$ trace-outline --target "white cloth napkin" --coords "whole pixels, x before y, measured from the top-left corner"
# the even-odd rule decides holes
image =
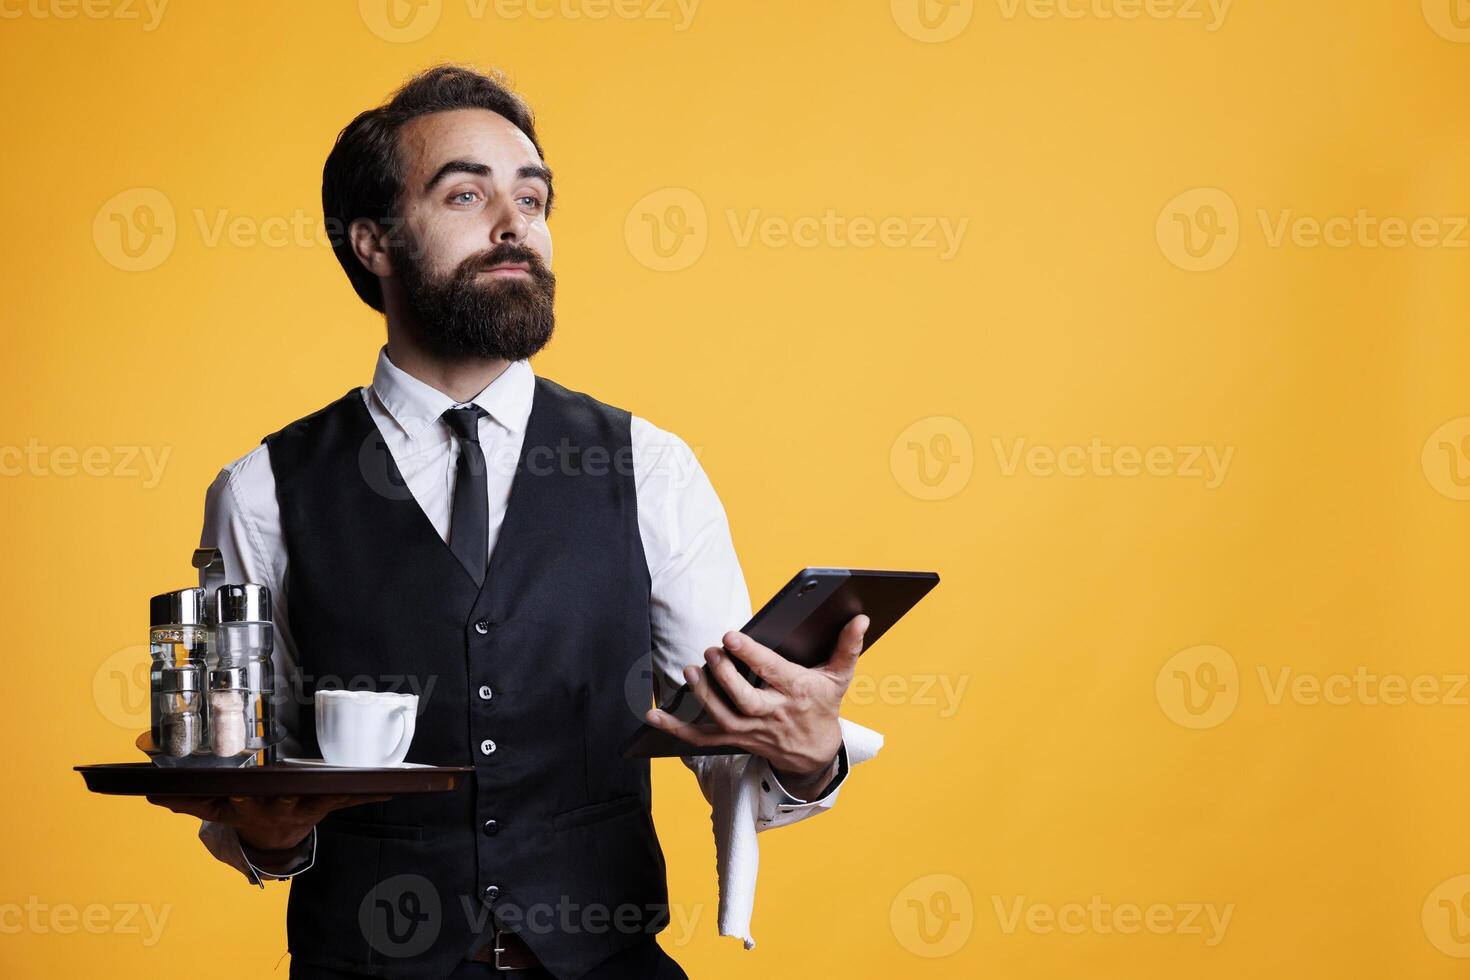
[[[748,951],[756,945],[750,931],[759,861],[757,834],[774,815],[761,813],[762,790],[760,784],[763,761],[749,756],[735,757],[736,764],[724,767],[717,778],[710,779],[705,788],[712,808],[719,890],[718,926],[720,935],[739,937]],[[850,768],[874,757],[883,745],[883,735],[846,719],[840,720]],[[827,810],[834,802],[841,787],[818,805]]]

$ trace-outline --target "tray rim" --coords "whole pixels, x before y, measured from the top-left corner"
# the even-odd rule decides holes
[[[114,762],[72,766],[73,770],[82,775],[87,791],[101,795],[144,797],[152,795],[211,797],[225,795],[260,796],[374,795],[378,793],[393,795],[423,794],[452,791],[459,786],[464,776],[474,772],[473,766],[454,766],[358,768],[305,766],[277,763],[272,765],[235,768],[162,768],[147,762]],[[155,777],[160,783],[156,789],[97,788],[92,785],[92,775],[108,776],[144,772],[169,774]],[[256,781],[282,777],[282,773],[291,773],[285,778],[302,785],[263,794],[244,785],[237,790],[221,791],[218,787],[221,781]],[[352,788],[353,782],[365,780],[369,785],[384,779],[402,784],[377,788]],[[217,787],[210,790],[189,787],[191,782]],[[347,783],[346,787],[331,783]]]

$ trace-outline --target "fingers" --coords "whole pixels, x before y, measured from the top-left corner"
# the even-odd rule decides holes
[[[378,794],[329,794],[323,795],[250,798],[243,808],[248,808],[257,816],[287,820],[314,820],[338,809],[390,800],[393,796]]]
[[[870,622],[869,616],[859,614],[848,622],[840,633],[832,654],[821,668],[849,679],[854,672],[860,655],[864,648],[864,637]]]
[[[751,723],[750,719],[733,711],[722,699],[702,670],[697,667],[690,665],[684,668],[684,677],[694,695],[718,729],[730,734],[738,734],[746,730]]]
[[[147,796],[147,801],[154,805],[170,810],[177,814],[183,814],[203,820],[221,821],[228,815],[229,801],[218,796]]]
[[[712,647],[705,651],[705,657],[720,686],[741,713],[747,716],[756,717],[769,713],[770,707],[761,691],[752,686],[737,669],[734,661],[719,648]]]
[[[645,720],[653,726],[669,733],[692,745],[699,747],[722,745],[731,745],[740,746],[739,738],[710,725],[696,725],[685,722],[659,709],[651,709],[645,716]]]
[[[751,668],[764,683],[781,691],[788,692],[792,683],[803,668],[790,662],[773,651],[737,631],[729,631],[722,639],[724,650]]]
[[[284,797],[252,796],[232,796],[227,799],[230,810],[241,819],[252,821],[262,819],[277,819],[293,815],[299,798],[294,796]]]
[[[207,797],[190,797],[154,795],[144,797],[151,803],[175,812],[210,820],[218,820],[224,808],[219,799]]]

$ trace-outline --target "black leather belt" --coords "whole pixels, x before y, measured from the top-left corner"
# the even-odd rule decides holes
[[[516,933],[497,929],[493,941],[487,944],[469,958],[474,961],[489,963],[500,971],[511,971],[544,968],[530,947]]]

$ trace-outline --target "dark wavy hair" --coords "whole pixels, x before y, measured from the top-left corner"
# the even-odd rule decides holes
[[[361,264],[353,250],[348,232],[352,222],[363,217],[387,225],[397,216],[402,190],[402,169],[397,150],[399,133],[408,120],[431,113],[468,108],[483,108],[499,114],[524,132],[544,160],[545,156],[535,132],[533,114],[526,102],[506,85],[499,71],[489,76],[467,67],[446,64],[432,67],[412,77],[383,104],[358,115],[338,136],[323,168],[322,201],[325,222],[336,256],[360,299],[379,312],[385,311],[379,279]],[[545,208],[549,216],[552,201],[549,193]]]

